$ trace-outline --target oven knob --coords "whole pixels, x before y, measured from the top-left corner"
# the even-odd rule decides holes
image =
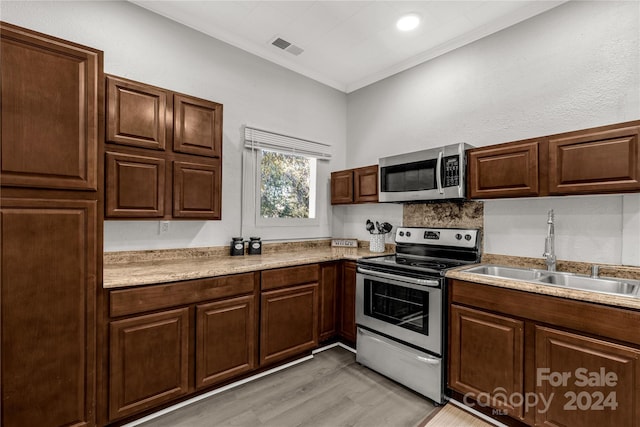
[[[411,232],[409,231],[407,231],[406,234],[407,237],[410,237],[411,236]]]
[[[465,236],[465,240],[470,241],[472,237],[470,234],[466,234]]]
[[[458,232],[455,236],[455,237],[457,240],[461,240],[462,239],[462,235],[459,233]]]
[[[399,236],[403,237],[404,236],[404,232],[402,231],[400,231],[399,234]]]

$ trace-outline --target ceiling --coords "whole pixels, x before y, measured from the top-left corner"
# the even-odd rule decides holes
[[[348,93],[465,45],[564,3],[564,1],[517,0],[513,1],[478,0],[474,1],[271,1],[205,1],[129,0],[133,3],[339,90]],[[395,22],[402,15],[410,12],[420,14],[422,23],[418,29],[403,34],[396,29]],[[279,37],[304,51],[296,55],[272,45],[273,41]]]

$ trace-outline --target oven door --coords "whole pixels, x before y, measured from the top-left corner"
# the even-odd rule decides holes
[[[358,267],[356,287],[356,323],[364,327],[400,341],[411,344],[437,355],[442,355],[442,298],[441,279],[416,279],[394,274],[378,272],[364,268]]]

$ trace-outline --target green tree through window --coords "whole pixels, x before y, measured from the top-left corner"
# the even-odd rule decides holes
[[[261,154],[260,171],[261,175],[260,184],[260,216],[264,218],[315,218],[315,204],[312,184],[315,180],[315,163],[316,159],[297,155],[262,150]]]

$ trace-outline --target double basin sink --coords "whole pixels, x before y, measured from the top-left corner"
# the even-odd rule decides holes
[[[505,279],[518,280],[538,284],[554,286],[587,291],[631,297],[640,298],[640,281],[626,279],[593,277],[571,273],[563,272],[557,272],[535,269],[518,268],[493,265],[481,265],[463,270],[464,272],[496,277]]]

